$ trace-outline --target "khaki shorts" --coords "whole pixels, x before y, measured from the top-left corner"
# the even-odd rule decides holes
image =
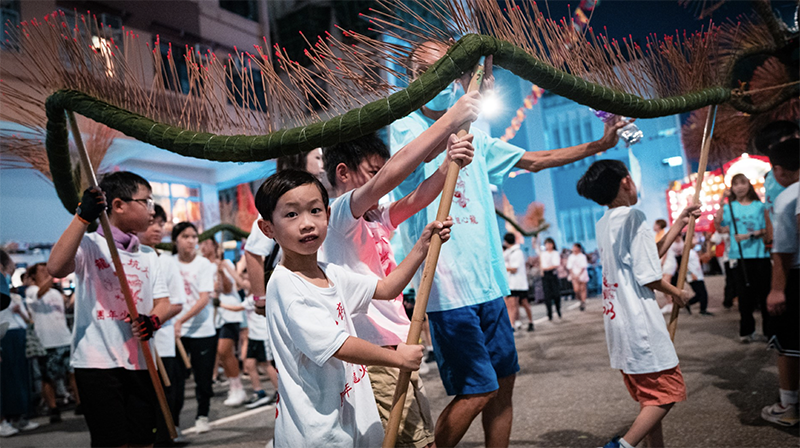
[[[405,403],[398,437],[396,443],[396,447],[408,447],[421,448],[434,442],[434,426],[431,415],[429,402],[418,372],[412,372],[409,390]],[[382,424],[385,429],[389,419],[391,407],[399,373],[399,369],[380,366],[369,366],[368,371],[370,379]]]

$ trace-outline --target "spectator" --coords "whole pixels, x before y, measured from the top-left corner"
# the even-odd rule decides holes
[[[575,243],[572,248],[572,252],[569,256],[567,262],[567,268],[569,272],[569,280],[571,280],[576,297],[581,301],[580,310],[583,311],[585,310],[587,295],[587,284],[589,280],[588,267],[588,261],[586,256],[580,243]]]
[[[561,318],[560,300],[560,289],[557,271],[561,263],[561,256],[557,250],[556,245],[553,239],[548,237],[544,242],[545,250],[537,253],[539,254],[541,269],[543,276],[543,284],[545,303],[547,310],[548,318],[551,322],[553,318],[552,308],[554,304],[559,318]]]
[[[522,324],[519,319],[519,306],[521,305],[525,308],[528,318],[527,332],[534,331],[534,327],[532,315],[532,311],[528,302],[529,289],[525,267],[525,258],[514,234],[508,233],[504,235],[503,248],[503,254],[509,281],[510,294],[505,300],[512,326],[517,329],[521,328]]]
[[[653,229],[655,233],[655,238],[656,242],[660,241],[666,233],[667,223],[664,219],[659,219],[655,221]]]

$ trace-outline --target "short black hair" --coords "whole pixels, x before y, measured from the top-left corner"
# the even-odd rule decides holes
[[[340,163],[344,163],[350,170],[356,170],[359,164],[369,156],[376,155],[386,160],[390,158],[390,153],[384,142],[378,137],[376,133],[371,133],[350,141],[323,148],[323,163],[329,183],[334,187],[336,186],[336,168]]]
[[[788,171],[796,171],[800,170],[800,139],[796,138],[791,138],[770,146],[769,156],[770,162],[773,166],[779,166]]]
[[[164,209],[161,205],[155,203],[154,208],[154,219],[161,218],[165,223],[167,220],[167,216]]]
[[[1,270],[5,271],[6,267],[10,265],[13,265],[14,263],[12,259],[8,253],[4,250],[0,248],[0,270]]]
[[[303,151],[298,153],[279,157],[276,160],[276,171],[280,171],[288,169],[292,169],[306,171],[307,165],[307,157],[311,151]]]
[[[298,170],[288,169],[274,174],[267,178],[258,189],[255,199],[256,207],[262,218],[268,221],[272,222],[272,216],[278,201],[283,195],[292,190],[303,185],[310,184],[315,185],[320,192],[324,206],[327,207],[329,199],[328,192],[319,180],[314,176],[307,172]]]
[[[557,250],[557,246],[553,238],[549,237],[545,239],[544,244],[550,243],[553,245],[553,249],[556,250]]]
[[[665,229],[666,228],[668,224],[667,224],[666,220],[662,219],[657,219],[655,222],[656,226],[657,224],[661,229]]]
[[[129,200],[136,194],[140,186],[143,186],[150,191],[153,191],[148,181],[142,177],[134,173],[126,171],[120,171],[105,175],[98,185],[105,194],[106,198],[107,209],[110,215],[112,208],[112,204],[115,199]]]
[[[609,159],[595,161],[580,179],[577,184],[577,190],[580,195],[597,203],[604,206],[609,204],[616,198],[622,180],[630,174],[626,166],[622,161]]]
[[[796,122],[784,120],[780,120],[771,122],[755,133],[752,143],[756,150],[764,154],[769,155],[771,148],[783,139],[794,136],[800,137],[800,127]]]
[[[510,233],[506,233],[504,236],[504,240],[507,244],[512,245],[514,245],[516,242],[516,237],[514,234]]]
[[[177,224],[173,227],[171,235],[172,243],[173,243],[172,250],[172,254],[177,254],[178,250],[177,245],[177,240],[179,236],[182,232],[188,228],[192,228],[197,232],[196,226],[190,222],[185,221]]]

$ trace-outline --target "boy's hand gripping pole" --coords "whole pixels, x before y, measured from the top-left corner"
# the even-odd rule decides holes
[[[697,176],[695,183],[695,190],[693,200],[693,204],[698,204],[703,184],[713,132],[714,118],[715,118],[717,105],[710,106],[705,125]],[[681,264],[678,272],[677,289],[682,291],[684,287],[688,268],[689,256],[693,246],[693,241],[696,219],[694,216],[690,216],[682,254]],[[671,315],[668,325],[668,329],[671,340],[674,341],[677,325],[677,320],[681,308],[673,304]]]
[[[125,298],[128,311],[133,322],[138,318],[139,314],[135,306],[119,254],[113,239],[113,235],[107,213],[104,209],[100,216],[100,221],[103,228],[121,290]],[[150,349],[149,342],[140,340],[139,344],[163,415],[171,438],[176,438],[177,434],[172,416],[168,406],[163,388],[157,372],[153,356]],[[70,125],[81,160],[84,172],[91,186],[99,187],[88,153],[85,147],[73,111],[67,111]]]
[[[427,304],[442,243],[438,234],[434,233],[431,238],[429,249],[425,261],[406,343],[411,345],[418,344],[426,312]],[[393,399],[391,411],[382,446],[384,448],[391,448],[395,446],[411,376],[411,371],[400,370],[398,379]],[[449,214],[461,164],[452,160],[448,168],[436,219],[438,221],[444,221]],[[480,88],[484,75],[483,56],[475,67],[468,89],[468,93]],[[457,134],[460,138],[467,134],[471,123],[467,122],[462,125]]]

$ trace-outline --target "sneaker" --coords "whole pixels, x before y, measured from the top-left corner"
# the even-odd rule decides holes
[[[0,425],[0,437],[9,437],[18,433],[20,431],[7,421],[3,421]]]
[[[688,305],[686,305],[685,308],[688,313],[689,314],[691,315],[692,314],[691,307]]]
[[[527,327],[527,331],[529,332],[533,332],[534,330],[534,324],[531,322],[530,321]]]
[[[276,391],[267,403],[267,405],[273,405],[277,403],[279,398],[279,395],[277,391]]]
[[[18,430],[24,432],[24,431],[28,431],[36,429],[40,426],[38,423],[32,422],[28,420],[23,418],[18,421],[14,425]]]
[[[514,327],[516,329],[521,329],[523,327],[523,323],[521,321],[517,320]]]
[[[605,444],[602,448],[620,448],[620,444],[619,439],[620,441],[620,436],[615,436],[614,438]]]
[[[435,362],[436,360],[434,351],[430,350],[432,351],[428,351],[425,357],[424,362],[429,363]]]
[[[706,311],[700,311],[699,314],[701,315],[710,316],[714,316],[714,314],[710,312]]]
[[[784,408],[780,402],[764,407],[761,413],[761,417],[765,420],[783,426],[789,427],[797,425],[800,420],[798,417],[798,412],[797,407],[791,405],[785,408]]]
[[[240,406],[247,401],[247,397],[246,392],[242,389],[229,390],[228,398],[224,401],[224,405],[234,407]]]
[[[425,375],[429,373],[430,372],[430,368],[428,364],[426,363],[421,363],[419,369],[419,374],[421,375]]]
[[[586,307],[585,303],[581,303],[580,308],[579,306],[580,311],[585,311]]]
[[[270,401],[270,397],[268,397],[266,393],[262,390],[254,394],[251,398],[246,404],[245,407],[248,409],[252,409],[260,407],[266,405]]]
[[[49,413],[49,421],[51,424],[55,423],[59,423],[62,421],[61,414],[58,408],[54,408],[49,410],[48,415]]]
[[[201,434],[199,433],[204,433],[208,432],[212,429],[209,424],[207,416],[200,416],[196,418],[195,425],[196,433]]]
[[[177,433],[177,437],[171,441],[177,445],[182,445],[189,444],[190,440],[185,436],[183,434],[180,429],[181,428],[175,428]]]

